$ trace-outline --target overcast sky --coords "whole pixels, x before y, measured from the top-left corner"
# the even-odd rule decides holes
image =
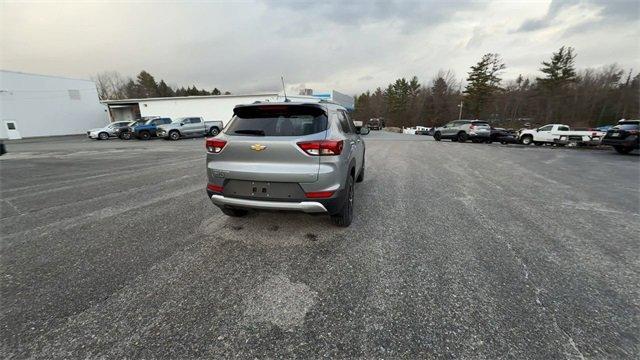
[[[377,2],[316,0],[309,2],[294,1],[142,3],[23,3],[12,3],[1,0],[0,54],[1,69],[74,77],[87,78],[101,71],[114,70],[131,77],[143,69],[171,84],[217,87],[237,94],[279,89],[280,74],[284,74],[288,85],[293,88],[303,85],[318,90],[334,89],[352,94],[387,84],[397,78],[416,75],[423,81],[429,81],[439,69],[451,69],[460,77],[465,77],[470,66],[486,52],[500,53],[508,67],[502,78],[514,78],[519,74],[539,75],[539,64],[563,45],[576,47],[578,68],[597,67],[612,63],[640,71],[640,1],[595,0],[466,2],[462,1]]]

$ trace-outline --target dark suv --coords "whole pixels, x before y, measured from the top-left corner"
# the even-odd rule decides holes
[[[383,127],[383,123],[381,119],[377,118],[371,118],[367,123],[368,128],[372,130],[381,130]]]
[[[602,145],[611,145],[619,154],[626,154],[634,150],[640,148],[640,139],[639,135],[640,127],[640,120],[621,120],[619,123],[607,132],[602,141]]]

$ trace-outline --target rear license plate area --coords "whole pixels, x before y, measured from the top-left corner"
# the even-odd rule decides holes
[[[269,182],[236,180],[228,180],[224,186],[223,193],[225,196],[247,198],[264,199],[283,200],[304,199],[304,193],[298,183]]]

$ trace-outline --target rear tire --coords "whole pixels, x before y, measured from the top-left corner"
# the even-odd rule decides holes
[[[347,227],[351,224],[353,217],[353,210],[354,188],[354,180],[352,176],[348,176],[346,189],[347,191],[346,198],[342,208],[337,214],[331,215],[331,219],[334,224],[340,227]]]
[[[174,130],[169,132],[169,139],[174,140],[179,140],[180,138],[180,133],[176,130]]]
[[[614,146],[615,151],[619,153],[624,155],[629,153],[634,150],[633,149],[632,147],[616,146]]]
[[[356,182],[358,182],[359,183],[364,181],[365,171],[365,165],[363,160],[363,164],[360,172],[356,180]]]
[[[435,132],[433,136],[435,141],[441,141],[441,133],[439,132]]]
[[[467,141],[468,137],[468,135],[464,132],[460,132],[459,134],[458,132],[457,138],[458,142],[463,143]]]
[[[247,215],[248,211],[244,209],[240,209],[223,207],[221,210],[225,215],[232,217],[243,217]]]
[[[141,140],[149,140],[151,138],[151,134],[147,131],[143,131],[138,134],[140,135],[138,135]]]
[[[121,138],[119,139],[126,140],[130,140],[131,138],[131,133],[129,132],[125,132],[121,133],[119,137]]]

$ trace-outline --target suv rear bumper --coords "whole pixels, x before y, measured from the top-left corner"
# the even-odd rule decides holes
[[[221,207],[225,206],[241,208],[246,208],[266,210],[292,211],[296,211],[308,213],[326,213],[328,212],[324,205],[319,202],[313,201],[291,202],[254,200],[238,198],[232,198],[221,195],[213,194],[215,195],[211,195],[211,201],[216,205]]]
[[[346,191],[342,190],[337,190],[333,197],[324,199],[314,199],[310,201],[312,199],[292,199],[289,201],[269,201],[225,196],[207,189],[207,194],[213,204],[219,207],[224,207],[250,209],[273,211],[294,211],[307,213],[326,214],[332,215],[340,211],[343,207],[346,200]]]
[[[628,147],[639,148],[640,144],[637,137],[635,137],[631,139],[620,139],[604,138],[601,143],[602,145],[619,146]]]

